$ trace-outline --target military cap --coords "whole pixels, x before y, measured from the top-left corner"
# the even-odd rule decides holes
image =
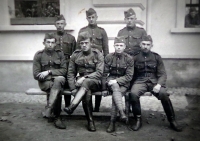
[[[92,15],[97,13],[96,12],[93,8],[88,8],[90,9],[86,11],[86,15],[87,17]]]
[[[126,45],[126,41],[124,36],[117,36],[119,37],[115,37],[114,44],[117,43],[125,43]]]
[[[54,39],[52,38],[56,39],[53,33],[46,33],[44,39],[44,40],[49,39]]]
[[[133,15],[137,15],[136,14],[132,8],[131,8],[126,11],[124,11],[124,15],[126,19],[127,18]]]
[[[150,35],[145,35],[142,37],[142,41],[149,41],[153,42],[153,41]]]
[[[196,8],[195,7],[191,7],[189,10],[189,12],[197,12]]]
[[[56,21],[65,20],[64,16],[62,14],[56,17]]]
[[[91,38],[91,36],[88,31],[84,31],[84,32],[79,33],[78,37],[80,40],[79,39],[80,42]]]

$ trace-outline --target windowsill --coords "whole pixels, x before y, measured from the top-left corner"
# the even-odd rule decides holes
[[[171,33],[200,33],[200,28],[172,28],[171,31]]]
[[[53,25],[13,25],[11,26],[0,26],[0,32],[4,32],[17,31],[52,31],[56,30],[55,26]],[[69,25],[67,25],[65,29],[65,30],[72,31],[74,30],[74,27]]]

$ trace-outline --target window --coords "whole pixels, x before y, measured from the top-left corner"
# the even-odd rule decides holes
[[[200,7],[200,0],[186,0],[186,10],[185,23],[185,27],[188,28],[199,28],[200,26],[200,9],[199,11]]]
[[[14,25],[40,25],[44,24],[46,25],[50,24],[54,24],[55,18],[58,15],[60,15],[60,1],[58,0],[14,0],[14,18],[11,18],[11,24]]]

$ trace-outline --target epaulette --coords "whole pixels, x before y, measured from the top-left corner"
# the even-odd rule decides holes
[[[77,49],[73,52],[76,53],[81,52],[81,49]]]
[[[153,54],[160,56],[158,53],[151,51]]]
[[[44,49],[42,50],[40,50],[36,52],[36,54],[43,53]]]
[[[81,30],[87,28],[87,26],[83,27],[79,30]]]
[[[134,53],[134,56],[138,55],[140,52],[141,51],[138,51]]]
[[[120,30],[119,31],[119,32],[127,28],[128,27],[125,27]]]
[[[141,29],[144,29],[142,25],[138,24],[136,24],[136,28],[137,27]]]
[[[98,54],[99,53],[101,53],[98,49],[94,48],[91,48],[92,51]]]
[[[61,49],[56,48],[55,51],[57,52],[61,52]]]

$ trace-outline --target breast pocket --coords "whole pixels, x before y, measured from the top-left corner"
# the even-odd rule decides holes
[[[155,63],[150,63],[147,65],[149,69],[154,70],[156,70],[157,64]]]
[[[71,55],[73,51],[72,50],[72,43],[70,42],[64,41],[63,44],[64,45],[63,50],[64,54],[66,54]]]
[[[102,36],[96,36],[95,39],[95,44],[100,45],[102,45],[102,40],[103,40]]]
[[[55,60],[54,63],[54,68],[59,69],[61,64],[61,61],[59,60]]]
[[[47,70],[49,65],[48,66],[48,61],[41,61],[42,70],[44,71]]]
[[[144,69],[145,67],[145,65],[141,63],[142,64],[136,64],[134,65],[135,69],[139,71]]]

